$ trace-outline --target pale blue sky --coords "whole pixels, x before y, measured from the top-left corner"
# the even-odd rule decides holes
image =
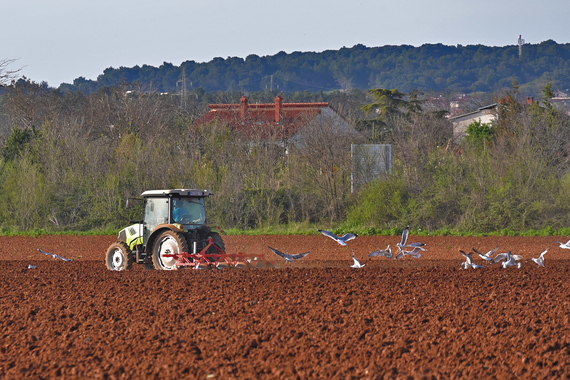
[[[23,67],[21,74],[37,82],[45,81],[55,87],[81,76],[94,80],[108,67],[144,65],[160,66],[165,61],[179,66],[183,61],[209,62],[214,57],[245,57],[250,54],[273,55],[279,52],[336,50],[344,46],[349,47],[359,43],[371,47],[406,44],[416,46],[428,43],[499,46],[516,45],[519,33],[529,43],[535,44],[550,39],[560,43],[569,43],[570,37],[567,26],[570,13],[570,1],[566,0],[492,0],[409,0],[405,1],[363,0],[291,0],[284,2],[264,0],[96,0],[11,0],[3,2],[0,24],[1,43],[0,59],[19,59],[10,68]]]

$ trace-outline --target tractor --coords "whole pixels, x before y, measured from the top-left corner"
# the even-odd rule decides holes
[[[206,190],[170,189],[172,190],[150,190],[142,192],[142,200],[144,204],[144,216],[142,221],[138,221],[118,232],[118,240],[110,245],[106,253],[105,262],[108,270],[119,271],[130,269],[133,263],[144,264],[148,269],[167,270],[174,270],[185,266],[189,266],[197,269],[201,266],[205,268],[214,266],[218,267],[233,263],[238,259],[248,260],[244,255],[226,255],[225,250],[225,245],[219,233],[214,231],[207,225],[205,199],[213,195],[210,191]],[[131,207],[131,200],[127,199],[127,207]]]

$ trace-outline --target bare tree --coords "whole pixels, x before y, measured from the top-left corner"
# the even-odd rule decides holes
[[[13,59],[0,59],[0,86],[6,85],[8,84],[14,79],[16,75],[20,70],[21,69],[9,69],[8,66],[17,60]]]

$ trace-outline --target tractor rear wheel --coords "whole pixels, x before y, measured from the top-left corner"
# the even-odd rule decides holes
[[[134,261],[133,255],[130,249],[127,244],[121,241],[118,241],[112,244],[111,244],[106,253],[106,258],[105,262],[108,269],[114,271],[119,271],[131,269],[131,267]]]
[[[152,259],[155,270],[173,270],[177,269],[176,264],[176,257],[172,257],[169,255],[177,255],[183,252],[188,252],[188,244],[182,233],[168,230],[158,236],[152,250]]]

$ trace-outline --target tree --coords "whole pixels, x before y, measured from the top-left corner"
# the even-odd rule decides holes
[[[15,59],[0,59],[0,86],[3,86],[8,84],[14,79],[16,75],[20,70],[21,69],[14,69],[16,70],[8,69],[8,66],[14,62],[15,62]]]

